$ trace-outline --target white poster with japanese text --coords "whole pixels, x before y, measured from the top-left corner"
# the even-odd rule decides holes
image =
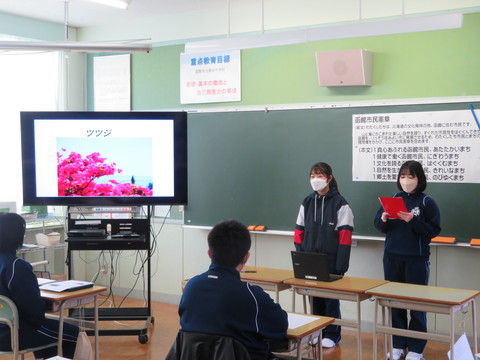
[[[94,70],[94,109],[97,111],[129,111],[131,108],[131,93],[130,54],[124,54],[120,55],[98,56],[93,58]]]
[[[225,102],[241,101],[241,65],[240,50],[230,50],[211,53],[193,54],[186,54],[184,53],[180,55],[180,96],[182,104]]]
[[[480,183],[480,130],[475,118],[473,111],[465,110],[449,111],[371,114],[360,114],[352,116],[352,137],[353,162],[352,177],[353,181],[396,181],[399,168],[406,160],[416,160],[422,163],[429,182],[450,183]]]

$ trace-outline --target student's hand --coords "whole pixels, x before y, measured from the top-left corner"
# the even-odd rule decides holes
[[[398,214],[399,218],[407,222],[411,221],[414,216],[411,212],[398,212]]]
[[[387,220],[390,216],[390,214],[386,212],[383,212],[381,216],[381,218],[382,222],[386,222]]]

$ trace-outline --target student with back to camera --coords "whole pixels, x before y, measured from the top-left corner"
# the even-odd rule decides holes
[[[352,240],[353,224],[353,214],[347,202],[338,191],[338,187],[330,166],[322,161],[312,166],[310,173],[310,182],[314,191],[304,199],[301,205],[294,232],[294,244],[297,251],[326,253],[328,258],[330,274],[343,274],[348,270]],[[341,318],[340,305],[340,300],[312,297],[313,314]],[[341,340],[341,327],[337,325],[329,325],[323,331],[322,347],[329,348],[334,347]]]
[[[440,214],[438,206],[431,197],[423,193],[427,185],[426,177],[422,166],[418,161],[407,161],[401,166],[397,178],[397,186],[400,191],[393,197],[402,197],[409,212],[398,212],[399,219],[393,219],[382,207],[378,210],[374,222],[376,228],[386,234],[383,262],[385,279],[391,281],[423,285],[427,285],[430,269],[429,257],[430,253],[430,241],[440,233]],[[387,356],[392,360],[398,360],[405,354],[405,350],[409,349],[405,360],[421,360],[427,340],[409,338],[393,335],[393,354]],[[392,323],[394,327],[425,332],[427,331],[426,312],[410,311],[410,320],[408,324],[407,311],[403,309],[392,309]]]
[[[20,215],[13,213],[1,213],[0,218],[0,294],[6,296],[14,302],[18,310],[20,322],[19,329],[19,348],[22,349],[35,347],[51,343],[58,339],[59,320],[45,319],[45,303],[41,297],[37,279],[30,264],[16,256],[16,250],[22,246],[26,227],[25,221]],[[74,354],[79,330],[76,326],[65,323],[62,343],[64,356],[71,359]],[[0,349],[4,351],[11,351],[10,330],[6,324],[0,324]],[[57,355],[57,346],[34,352],[35,359],[46,359]]]
[[[250,234],[245,226],[234,220],[228,220],[215,225],[208,236],[208,255],[211,259],[211,264],[208,271],[194,277],[187,282],[179,307],[180,322],[182,331],[195,332],[228,336],[240,341],[248,350],[251,360],[270,360],[277,359],[272,353],[266,340],[285,340],[288,324],[287,313],[261,288],[242,281],[240,277],[240,272],[246,264],[250,254],[251,239]]]

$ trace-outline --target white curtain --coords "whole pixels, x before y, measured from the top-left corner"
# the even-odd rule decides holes
[[[0,202],[13,201],[17,202],[17,211],[21,213],[22,201],[22,178],[21,155],[20,117],[20,111],[57,111],[58,97],[58,89],[60,69],[60,56],[58,52],[28,53],[0,52]]]

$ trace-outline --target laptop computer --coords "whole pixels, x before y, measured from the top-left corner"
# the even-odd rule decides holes
[[[329,282],[341,279],[343,275],[330,274],[328,268],[328,262],[327,255],[323,253],[301,252],[291,251],[293,269],[295,278],[319,281],[325,281]]]

